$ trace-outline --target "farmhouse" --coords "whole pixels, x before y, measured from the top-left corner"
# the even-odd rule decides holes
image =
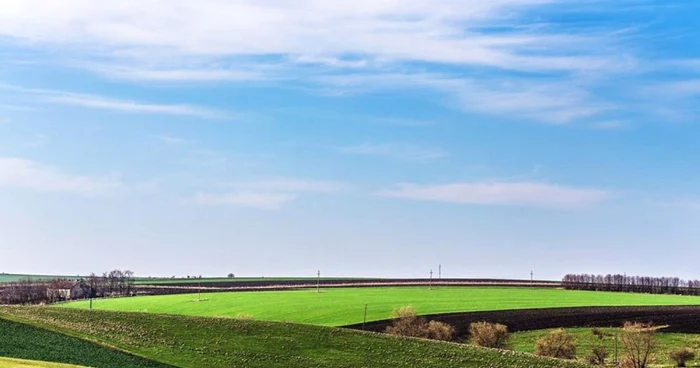
[[[89,285],[82,280],[76,281],[67,281],[52,282],[47,289],[47,296],[51,301],[70,300],[80,299],[88,297],[90,295],[91,289]]]

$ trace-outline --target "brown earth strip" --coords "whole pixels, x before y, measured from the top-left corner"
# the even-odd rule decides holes
[[[652,322],[656,325],[668,325],[663,332],[694,333],[700,333],[700,306],[673,306],[655,307],[588,307],[533,309],[457,313],[432,315],[424,316],[429,320],[441,321],[452,325],[456,330],[458,338],[465,339],[468,335],[469,323],[482,321],[505,324],[511,332],[554,328],[595,327],[619,327],[626,321]],[[383,320],[365,324],[365,330],[378,332],[382,332],[391,324],[391,320]],[[355,329],[362,329],[362,323],[344,327]]]

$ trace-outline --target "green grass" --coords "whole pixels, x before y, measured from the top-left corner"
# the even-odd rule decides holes
[[[9,368],[81,368],[80,366],[74,365],[70,365],[54,363],[38,361],[23,360],[17,359],[4,358],[0,358],[0,367]]]
[[[249,314],[257,320],[286,321],[331,326],[340,326],[363,322],[364,304],[368,304],[367,321],[387,319],[394,308],[410,305],[420,314],[534,308],[588,306],[700,305],[700,297],[581,291],[568,291],[556,289],[477,287],[442,287],[429,290],[424,287],[389,287],[384,288],[339,288],[323,289],[320,294],[313,290],[215,293],[202,294],[202,301],[197,301],[197,294],[139,297],[95,300],[93,306],[97,309],[204,316],[234,317],[239,314]],[[83,301],[58,305],[73,308],[87,308],[89,304]]]
[[[120,368],[130,368],[143,367],[164,368],[168,366],[130,355],[73,337],[4,319],[0,312],[0,356],[43,361],[66,363],[87,366],[100,366]]]
[[[16,282],[25,279],[31,279],[36,281],[41,280],[50,280],[58,278],[63,278],[61,279],[69,278],[73,279],[79,276],[73,276],[43,275],[39,275],[17,274],[0,274],[0,283]]]
[[[37,307],[1,307],[0,314],[45,328],[54,329],[91,339],[180,367],[212,368],[225,367],[267,368],[284,367],[300,367],[349,368],[360,367],[483,368],[572,368],[585,366],[568,362],[537,358],[526,354],[483,349],[464,345],[423,340],[397,338],[386,335],[317,326],[255,321],[128,313]]]
[[[656,359],[653,367],[675,367],[674,363],[667,357],[672,350],[683,347],[692,347],[696,352],[700,352],[700,335],[690,334],[668,333],[656,333],[657,348],[654,354]],[[609,359],[611,363],[614,355],[615,339],[611,336],[606,338],[602,341],[592,334],[590,328],[578,328],[574,329],[566,329],[566,331],[575,335],[577,344],[577,355],[582,359],[591,352],[592,348],[599,344],[603,344],[607,349],[609,353]],[[552,330],[539,330],[514,333],[511,337],[510,344],[514,350],[522,352],[533,352],[535,341]],[[619,334],[620,329],[612,328],[602,328],[601,331],[612,334]],[[619,357],[623,357],[624,349],[622,343],[618,341]],[[700,367],[700,361],[698,362],[690,362],[687,367]]]

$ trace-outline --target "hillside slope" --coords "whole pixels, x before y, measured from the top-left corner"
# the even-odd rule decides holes
[[[317,326],[224,319],[99,311],[87,311],[55,308],[3,307],[0,311],[0,317],[10,318],[94,340],[180,367],[251,367],[365,367],[506,368],[566,368],[585,367],[575,363],[545,359],[523,354],[482,349],[463,345],[411,339],[399,339],[388,336]]]
[[[76,365],[70,365],[55,363],[39,361],[25,360],[5,358],[0,358],[0,367],[7,368],[83,368]]]

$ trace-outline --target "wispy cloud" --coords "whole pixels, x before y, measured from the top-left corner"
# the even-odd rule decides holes
[[[0,157],[0,187],[19,188],[34,190],[44,192],[65,192],[83,195],[94,195],[103,194],[117,190],[125,186],[119,179],[112,177],[100,178],[63,173],[57,168],[30,160],[21,158],[7,157],[4,158]]]
[[[207,193],[197,193],[191,201],[197,205],[210,206],[238,206],[264,210],[279,210],[283,205],[296,199],[298,196],[290,194],[278,193],[250,192],[238,192],[236,193],[215,194]]]
[[[377,193],[381,196],[419,201],[440,202],[459,204],[481,205],[522,206],[552,208],[575,208],[605,201],[611,197],[611,193],[605,190],[592,188],[583,188],[535,182],[465,182],[459,183],[430,185],[410,184],[401,184],[392,189],[384,190]]]
[[[164,143],[172,145],[180,145],[184,144],[188,142],[186,139],[172,135],[166,134],[162,134],[164,135],[158,135],[154,137]]]
[[[286,204],[300,198],[304,195],[315,194],[326,194],[339,192],[347,189],[351,186],[343,182],[285,178],[283,179],[276,179],[253,181],[224,182],[217,185],[227,189],[222,192],[199,192],[189,201],[198,205],[239,206],[267,210],[279,210]]]
[[[380,144],[364,143],[359,145],[342,147],[338,148],[339,152],[347,154],[366,156],[375,156],[410,161],[429,161],[447,157],[449,156],[447,152],[440,148],[431,148],[421,147],[403,143],[384,143]]]
[[[203,107],[185,104],[156,104],[130,100],[118,99],[96,95],[46,89],[29,88],[17,86],[0,84],[0,89],[3,89],[37,96],[43,101],[52,103],[76,106],[93,109],[99,109],[116,111],[128,113],[135,113],[156,114],[190,116],[212,119],[229,117],[225,112]]]
[[[588,91],[586,86],[575,80],[567,80],[543,81],[539,79],[490,77],[478,79],[459,77],[435,73],[380,73],[378,74],[354,74],[335,76],[323,76],[316,79],[319,83],[339,95],[350,93],[364,93],[385,90],[399,90],[407,88],[431,89],[445,95],[454,107],[470,112],[528,120],[551,124],[567,124],[588,119],[615,108],[612,103],[602,101]]]
[[[203,67],[179,68],[162,68],[134,67],[119,65],[99,65],[88,67],[88,68],[106,76],[111,78],[144,81],[171,82],[178,82],[182,81],[186,82],[229,81],[254,81],[267,79],[271,78],[272,71],[265,68],[257,68],[261,70],[241,70]]]

